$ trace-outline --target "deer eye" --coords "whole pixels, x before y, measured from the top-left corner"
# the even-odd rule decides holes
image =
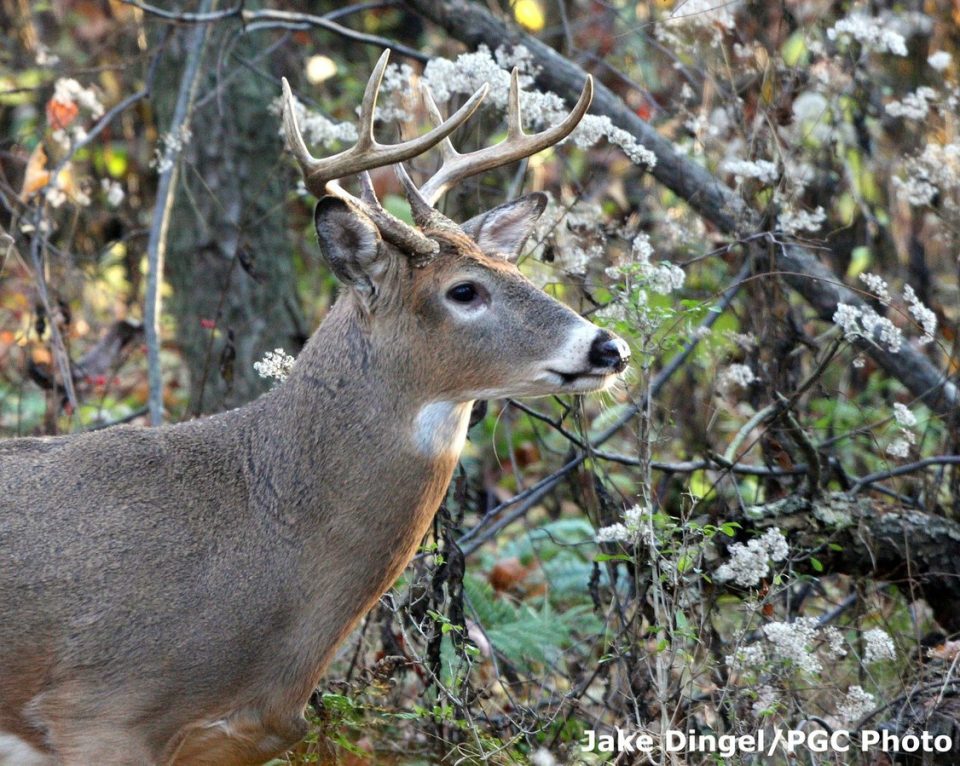
[[[452,300],[458,303],[467,304],[472,303],[478,299],[478,291],[476,286],[472,283],[468,282],[464,282],[453,286],[448,291],[447,296]]]

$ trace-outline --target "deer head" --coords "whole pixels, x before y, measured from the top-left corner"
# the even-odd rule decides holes
[[[373,137],[373,118],[378,91],[390,52],[384,51],[368,83],[360,111],[359,139],[353,148],[320,160],[307,150],[297,123],[290,88],[284,79],[284,125],[289,144],[302,169],[307,187],[321,198],[314,213],[319,244],[332,270],[350,290],[350,298],[367,319],[372,337],[415,376],[411,382],[428,401],[466,402],[474,399],[588,392],[608,387],[626,367],[630,352],[625,342],[591,324],[529,283],[514,263],[547,202],[544,194],[529,194],[458,225],[435,209],[434,204],[451,187],[470,176],[522,159],[565,138],[584,116],[592,98],[592,80],[588,77],[576,106],[561,123],[538,134],[525,134],[521,122],[517,69],[512,72],[507,118],[508,136],[499,144],[465,155],[455,151],[448,136],[476,110],[487,90],[482,87],[451,117],[444,121],[426,86],[422,92],[435,127],[423,137],[384,147]],[[394,163],[417,226],[408,226],[385,211],[375,197],[367,170]],[[417,188],[400,163],[436,145],[442,150],[443,165],[421,188]],[[336,181],[353,173],[360,173],[361,198],[349,194]]]

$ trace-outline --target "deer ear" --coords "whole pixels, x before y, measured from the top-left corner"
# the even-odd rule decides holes
[[[374,296],[387,267],[388,254],[382,244],[381,235],[375,224],[364,213],[338,198],[326,195],[317,203],[314,214],[315,226],[321,250],[330,267],[340,281],[352,287],[365,296]]]
[[[474,239],[485,254],[504,257],[511,261],[518,256],[523,245],[546,206],[548,198],[545,194],[538,192],[526,195],[516,200],[506,203],[473,218],[461,225],[462,230]]]

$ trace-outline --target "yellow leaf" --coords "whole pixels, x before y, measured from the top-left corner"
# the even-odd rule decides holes
[[[544,27],[545,23],[545,15],[541,6],[537,0],[517,0],[514,6],[514,15],[517,22],[527,30],[535,32],[541,31]]]
[[[26,200],[49,182],[49,173],[46,169],[47,159],[43,146],[39,143],[28,158],[20,197],[22,201]]]

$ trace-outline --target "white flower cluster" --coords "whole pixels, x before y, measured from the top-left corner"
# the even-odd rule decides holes
[[[898,402],[893,405],[894,413],[894,418],[897,424],[902,428],[912,429],[917,423],[916,417],[907,406]]]
[[[177,133],[165,133],[160,136],[150,164],[161,174],[170,170],[177,156],[181,153],[192,137],[192,133],[187,125],[182,125]]]
[[[524,126],[548,126],[558,124],[566,115],[568,110],[562,98],[554,93],[523,89],[532,85],[536,73],[531,54],[520,45],[508,51],[502,46],[493,56],[487,46],[481,45],[476,52],[463,54],[454,61],[440,58],[432,59],[425,68],[423,78],[437,102],[447,101],[455,94],[470,95],[485,83],[490,87],[486,101],[503,111],[508,103],[510,76],[507,70],[515,66],[519,68],[520,100]],[[657,161],[655,155],[640,144],[628,131],[614,126],[608,117],[587,114],[570,136],[579,148],[588,148],[604,138],[621,148],[632,162],[653,167]]]
[[[759,671],[767,661],[788,661],[801,670],[810,673],[818,673],[823,669],[814,642],[827,641],[825,652],[831,659],[839,659],[847,654],[844,638],[840,631],[832,626],[822,626],[817,618],[801,617],[792,622],[773,622],[763,626],[762,632],[767,642],[766,646],[758,643],[739,647],[734,655],[726,655],[726,663],[732,671]]]
[[[766,662],[767,658],[765,650],[761,644],[752,644],[738,647],[734,654],[725,656],[725,662],[732,671],[749,670],[756,670]]]
[[[904,285],[903,296],[908,305],[908,310],[910,314],[914,319],[923,329],[923,335],[918,341],[920,345],[924,345],[933,341],[937,326],[937,319],[936,314],[922,303],[910,285]]]
[[[93,118],[98,118],[103,115],[105,110],[95,91],[90,88],[84,88],[77,80],[70,78],[62,78],[57,80],[54,86],[53,100],[63,104],[76,104],[79,108],[87,110]]]
[[[938,192],[943,196],[943,203],[945,207],[956,212],[960,211],[954,195],[960,187],[960,140],[949,144],[928,143],[920,155],[909,159],[905,166],[906,176],[902,178],[894,177],[893,183],[910,204],[916,206],[923,206],[931,204]]]
[[[904,57],[908,53],[904,36],[893,30],[879,19],[860,13],[855,13],[840,20],[827,31],[827,36],[831,40],[848,45],[853,41],[860,43],[866,51],[881,53],[887,52]]]
[[[645,165],[649,168],[653,168],[656,164],[656,155],[635,140],[632,134],[621,128],[615,127],[609,117],[587,114],[582,120],[571,136],[578,148],[585,149],[594,145],[604,138],[614,145],[619,146],[633,163],[639,165]]]
[[[816,90],[807,90],[802,92],[795,98],[792,107],[793,123],[800,130],[797,138],[801,139],[808,136],[821,143],[828,141],[833,135],[833,116],[830,103],[824,94]]]
[[[356,126],[352,122],[335,123],[319,113],[308,110],[294,95],[293,100],[294,114],[304,140],[309,145],[320,145],[327,148],[338,142],[352,143],[356,141],[358,137]],[[278,98],[270,105],[270,111],[276,114],[282,114],[283,100]],[[285,136],[282,120],[280,124],[279,135]]]
[[[745,389],[758,379],[753,371],[748,365],[740,364],[731,364],[718,376],[717,383],[718,390],[725,395],[736,389]]]
[[[860,281],[867,285],[872,294],[882,303],[886,305],[890,304],[891,298],[887,282],[883,278],[876,274],[868,272],[862,272],[859,277]]]
[[[916,442],[916,436],[913,430],[917,423],[915,415],[904,405],[898,402],[894,404],[894,419],[899,429],[899,436],[892,441],[886,448],[886,453],[892,457],[899,458],[908,458],[911,448]]]
[[[847,653],[845,646],[845,640],[841,632],[835,626],[827,626],[823,631],[823,637],[828,641],[827,652],[831,658],[838,659],[844,657]]]
[[[889,102],[885,107],[886,112],[893,117],[901,117],[916,120],[924,119],[929,112],[930,102],[935,100],[938,94],[934,89],[927,86],[922,86],[912,93],[907,94],[902,100]]]
[[[929,181],[926,177],[910,175],[905,178],[893,177],[893,184],[910,205],[917,207],[929,205],[937,194],[938,188]]]
[[[752,161],[736,159],[728,159],[722,164],[722,169],[734,175],[738,184],[747,178],[757,179],[762,183],[769,185],[775,182],[779,175],[776,163],[765,160]]]
[[[101,180],[101,187],[106,197],[107,204],[111,207],[117,207],[123,202],[125,195],[123,187],[118,181],[105,178]]]
[[[903,342],[903,332],[889,320],[880,316],[870,307],[859,307],[839,302],[832,321],[842,329],[847,340],[851,341],[862,337],[887,347],[890,352],[895,353],[899,351]],[[924,332],[917,342],[922,346],[933,341],[937,326],[937,315],[922,303],[910,285],[905,285],[902,295],[908,311],[912,318],[919,324]],[[887,283],[880,276],[870,273],[863,273],[859,277],[882,303],[888,304],[892,301]]]
[[[67,196],[64,190],[56,186],[48,186],[44,191],[46,203],[53,208],[60,208],[67,200]]]
[[[682,23],[702,27],[707,27],[715,25],[728,29],[733,29],[735,23],[734,12],[739,4],[739,0],[681,0],[674,8],[668,20],[673,23]]]
[[[909,457],[911,442],[907,439],[902,437],[898,437],[886,446],[885,453],[892,457],[903,459]]]
[[[810,673],[818,673],[822,668],[820,661],[812,649],[808,648],[816,636],[819,625],[817,618],[801,617],[793,622],[774,622],[763,626],[763,632],[766,638],[770,643],[773,654],[778,658],[792,662],[801,670]]]
[[[822,206],[818,206],[814,211],[795,210],[788,207],[781,210],[777,219],[777,228],[788,236],[794,236],[800,231],[811,232],[818,231],[827,218],[826,214]]]
[[[287,353],[281,348],[278,348],[273,351],[267,352],[262,360],[255,362],[253,366],[256,372],[263,378],[273,378],[279,381],[283,381],[287,378],[295,363],[295,358]]]
[[[614,542],[634,543],[638,538],[649,544],[653,543],[651,512],[649,508],[644,508],[637,504],[625,511],[623,523],[618,522],[597,530],[596,539],[597,543]]]
[[[36,47],[35,63],[41,67],[54,67],[60,63],[60,58],[49,50],[49,48],[42,43],[37,42]]]
[[[902,331],[888,319],[881,317],[870,307],[859,307],[838,302],[837,308],[833,316],[833,322],[843,330],[845,339],[851,341],[861,337],[873,342],[878,342],[892,353],[897,353],[902,346],[903,338]]]
[[[850,686],[844,700],[840,704],[837,709],[837,715],[843,722],[852,723],[860,719],[873,708],[876,703],[875,696],[862,689],[859,685]]]
[[[411,85],[415,78],[414,72],[411,66],[407,64],[390,64],[385,71],[381,86],[378,102],[375,112],[375,119],[383,122],[398,121],[402,122],[410,120],[411,116],[403,107],[403,98],[411,92]]]
[[[774,527],[766,531],[761,537],[752,539],[746,544],[735,542],[728,549],[731,558],[717,569],[714,575],[715,579],[722,582],[732,581],[743,587],[752,587],[758,585],[762,579],[768,575],[771,561],[778,562],[785,560],[789,554],[789,547],[779,528]]]
[[[603,220],[602,212],[599,204],[591,201],[579,201],[569,208],[556,204],[551,200],[536,227],[535,238],[540,241],[550,240],[554,243],[560,264],[563,270],[571,274],[585,274],[591,262],[599,262],[603,258],[607,239],[601,224]]]
[[[438,103],[446,102],[454,95],[471,95],[485,83],[489,88],[485,103],[489,103],[501,110],[505,109],[508,101],[510,81],[510,73],[494,57],[487,46],[481,44],[476,51],[462,54],[454,61],[442,58],[431,59],[424,68],[423,79]],[[520,69],[520,88],[529,87],[533,78],[527,72],[528,57],[524,57],[524,51],[514,48],[510,63]],[[507,63],[507,53],[501,48],[497,53],[499,60]],[[562,99],[557,112],[562,112]]]
[[[894,642],[887,632],[880,628],[873,628],[864,633],[865,648],[863,662],[866,666],[884,660],[891,660],[896,658],[896,648]]]
[[[57,80],[54,86],[54,93],[51,100],[63,105],[73,105],[88,112],[94,118],[98,118],[103,115],[105,110],[95,91],[89,88],[85,88],[76,80],[72,78],[62,78]],[[87,133],[80,120],[75,120],[66,127],[57,127],[51,134],[52,139],[64,149],[69,149],[70,145],[81,141],[86,137]]]
[[[541,747],[530,754],[530,762],[531,766],[558,766],[558,762],[553,754],[548,749]]]
[[[639,232],[634,237],[631,244],[631,259],[629,263],[620,266],[607,268],[605,272],[610,278],[618,279],[622,277],[635,278],[653,292],[662,295],[667,295],[682,288],[685,281],[685,272],[679,267],[667,261],[661,261],[655,264],[650,259],[654,252],[647,233]]]
[[[949,68],[952,62],[952,56],[948,51],[938,50],[930,55],[927,59],[928,66],[939,72],[943,72]]]

